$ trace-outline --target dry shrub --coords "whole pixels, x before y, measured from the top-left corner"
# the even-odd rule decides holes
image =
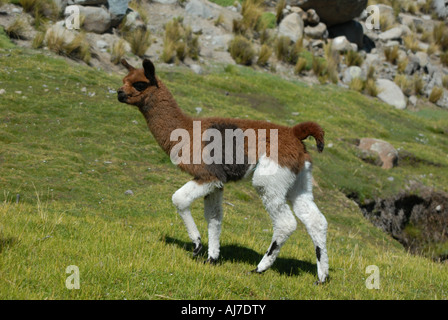
[[[383,51],[386,59],[389,62],[393,64],[397,64],[399,57],[399,47],[397,46],[392,46],[394,47],[388,46],[390,47],[385,47]]]
[[[236,35],[230,43],[229,47],[229,51],[232,57],[238,64],[247,65],[251,65],[253,60],[255,56],[255,50],[253,49],[251,41],[240,35]]]
[[[266,66],[268,62],[268,61],[272,54],[272,50],[268,45],[264,44],[261,48],[259,54],[258,61],[257,59],[257,64],[261,66]]]
[[[167,63],[170,63],[174,61],[184,61],[185,57],[190,57],[193,59],[198,59],[199,55],[199,38],[193,34],[191,27],[183,25],[183,18],[175,18],[165,25],[164,47],[162,55],[162,60]]]
[[[150,46],[151,45],[151,41],[150,34],[149,30],[145,30],[138,28],[138,29],[132,32],[126,33],[125,36],[126,41],[130,44],[131,50],[134,54],[140,57],[142,57]]]
[[[435,86],[432,90],[429,96],[429,101],[433,103],[435,103],[441,99],[443,95],[443,88],[442,88]]]
[[[122,59],[126,53],[126,44],[125,40],[120,38],[120,39],[114,42],[111,49],[111,56],[110,61],[115,64],[119,64]]]

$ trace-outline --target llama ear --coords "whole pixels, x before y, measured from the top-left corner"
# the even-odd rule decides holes
[[[122,65],[128,69],[128,71],[131,71],[135,69],[135,68],[128,63],[125,59],[122,59],[121,62]]]
[[[146,78],[150,81],[150,85],[152,85],[158,87],[158,83],[155,76],[155,68],[153,63],[148,59],[144,59],[143,63],[142,63],[144,70]]]

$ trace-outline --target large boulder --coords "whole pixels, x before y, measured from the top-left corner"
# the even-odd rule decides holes
[[[359,49],[363,49],[364,43],[363,39],[364,37],[364,33],[362,25],[356,21],[352,20],[347,22],[329,27],[328,30],[329,34],[329,38],[335,38],[341,36],[345,36],[349,42],[357,44]]]
[[[376,82],[379,92],[377,96],[379,99],[388,104],[393,106],[397,109],[406,109],[406,100],[404,95],[402,91],[399,86],[392,81],[387,79],[378,79]]]
[[[320,17],[320,21],[325,23],[329,27],[338,24],[346,22],[358,17],[363,11],[367,5],[368,0],[292,0],[288,2],[292,6],[298,6],[306,11],[310,9],[314,9],[319,17]]]
[[[109,12],[105,8],[101,7],[83,6],[78,6],[80,13],[84,18],[82,28],[86,31],[101,34],[105,32],[110,29],[111,25],[111,16]]]
[[[435,13],[439,19],[444,19],[448,17],[448,7],[445,0],[432,0],[432,5],[434,9]]]
[[[185,9],[186,13],[190,15],[207,19],[213,18],[214,15],[211,9],[208,5],[208,4],[203,1],[199,0],[191,0],[186,4]]]
[[[128,12],[128,5],[130,0],[107,0],[109,11],[111,18],[111,25],[115,27],[119,24]]]
[[[288,37],[294,42],[303,37],[304,29],[304,23],[302,19],[298,13],[292,13],[288,15],[281,21],[281,22],[279,26],[279,36],[286,36]]]
[[[390,169],[397,165],[398,161],[398,153],[396,149],[389,143],[385,141],[377,139],[371,138],[362,138],[359,143],[358,148],[367,154],[372,153],[378,156],[380,161],[376,164],[380,165],[384,169]]]

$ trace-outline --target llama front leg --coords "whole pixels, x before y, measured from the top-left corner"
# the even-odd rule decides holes
[[[190,207],[194,200],[205,196],[212,192],[216,188],[217,184],[214,182],[210,183],[202,183],[199,181],[194,181],[194,180],[187,183],[173,194],[172,200],[187,229],[188,234],[195,247],[193,252],[193,256],[197,256],[202,248],[201,237],[196,225],[192,216]]]
[[[220,248],[219,237],[220,239],[222,221],[223,213],[222,206],[222,202],[223,188],[218,188],[209,194],[204,198],[204,215],[207,221],[208,225],[209,246],[208,251],[208,257],[207,262],[211,263],[215,263],[219,256]]]

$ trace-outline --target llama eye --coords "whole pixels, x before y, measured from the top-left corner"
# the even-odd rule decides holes
[[[142,91],[146,89],[149,85],[149,83],[145,82],[137,82],[133,84],[133,87],[138,91]]]

